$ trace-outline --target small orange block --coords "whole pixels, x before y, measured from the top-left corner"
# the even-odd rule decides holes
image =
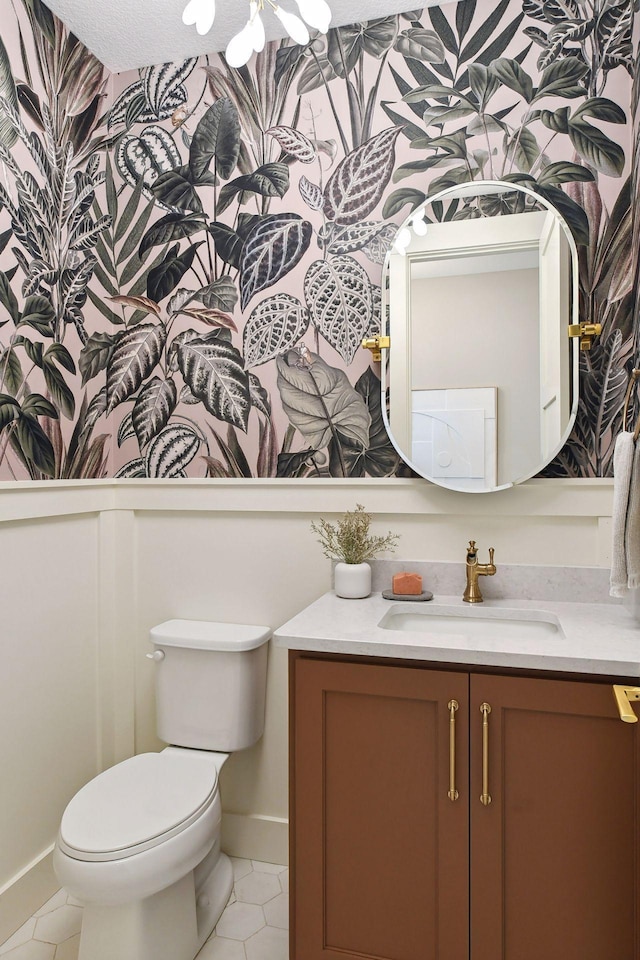
[[[392,588],[394,594],[401,595],[418,595],[422,593],[422,577],[414,573],[406,573],[402,572],[393,576],[392,581]]]

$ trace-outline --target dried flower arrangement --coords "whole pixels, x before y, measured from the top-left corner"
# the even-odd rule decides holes
[[[390,532],[385,536],[369,536],[369,530],[372,518],[365,510],[363,505],[358,504],[354,511],[347,511],[336,524],[332,524],[323,519],[311,524],[312,531],[318,535],[318,542],[322,545],[324,554],[327,558],[350,564],[359,564],[373,558],[382,551],[395,549],[399,536]]]

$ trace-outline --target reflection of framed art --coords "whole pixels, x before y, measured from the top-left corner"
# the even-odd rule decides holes
[[[490,489],[497,486],[497,387],[412,390],[412,462],[421,471],[432,477],[456,481],[457,488],[472,491]]]

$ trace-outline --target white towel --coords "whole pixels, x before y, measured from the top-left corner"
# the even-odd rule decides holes
[[[610,584],[610,596],[615,597],[622,597],[626,595],[628,587],[627,557],[625,543],[626,538],[627,516],[630,497],[631,478],[635,447],[632,432],[621,432],[616,439],[614,454],[614,488],[612,525],[613,529],[612,560]]]
[[[627,585],[629,589],[636,589],[640,587],[640,440],[635,445],[632,468],[626,521],[625,540],[625,547],[627,574]]]

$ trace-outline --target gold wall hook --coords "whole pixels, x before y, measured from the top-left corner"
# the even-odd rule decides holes
[[[632,709],[630,701],[640,700],[640,687],[634,687],[623,685],[613,685],[613,690],[621,720],[628,723],[638,723],[638,717]]]
[[[382,357],[381,354],[381,349],[389,349],[390,345],[390,338],[387,336],[376,336],[369,338],[364,338],[361,344],[362,348],[372,351],[372,359],[376,362],[380,362]]]
[[[602,331],[602,325],[599,323],[589,323],[583,322],[581,323],[569,325],[568,330],[568,336],[571,338],[580,337],[580,349],[584,351],[591,349],[595,337],[600,335]]]

